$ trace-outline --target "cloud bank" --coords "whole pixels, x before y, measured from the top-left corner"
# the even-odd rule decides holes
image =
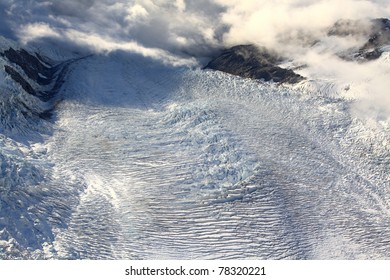
[[[17,38],[23,43],[28,44],[44,38],[76,46],[81,46],[96,52],[107,52],[119,49],[140,53],[174,65],[178,64],[195,65],[215,54],[218,49],[239,44],[252,43],[274,49],[308,66],[305,74],[316,77],[320,73],[326,78],[337,78],[343,83],[357,84],[363,80],[369,80],[372,86],[362,100],[369,100],[369,107],[376,106],[389,111],[390,103],[386,90],[390,87],[387,77],[389,63],[373,62],[365,66],[354,66],[337,58],[332,54],[354,47],[361,46],[367,39],[364,35],[365,24],[356,25],[356,30],[363,30],[351,36],[339,37],[325,35],[337,20],[343,19],[360,20],[376,18],[390,18],[390,1],[383,0],[244,0],[118,0],[0,0],[0,33]]]
[[[208,56],[213,49],[221,46],[221,37],[226,28],[220,21],[220,16],[224,8],[212,1],[204,0],[188,3],[183,0],[170,1],[152,0],[119,1],[105,0],[100,1],[90,0],[69,0],[65,1],[55,0],[48,1],[44,0],[33,1],[13,0],[0,0],[1,5],[5,7],[7,16],[4,20],[21,42],[26,43],[45,37],[61,39],[80,45],[85,45],[95,51],[110,51],[116,49],[122,49],[151,54],[162,55],[164,59],[170,55],[184,58]]]
[[[390,2],[382,0],[275,0],[196,0],[174,0],[170,1],[160,0],[45,0],[0,0],[3,16],[2,26],[6,26],[23,42],[29,42],[45,36],[71,39],[75,43],[85,44],[88,37],[88,45],[96,50],[101,50],[119,47],[131,42],[146,48],[157,49],[183,56],[207,56],[217,48],[246,43],[251,43],[280,49],[301,44],[322,36],[326,29],[340,19],[346,18],[351,19],[390,17]]]

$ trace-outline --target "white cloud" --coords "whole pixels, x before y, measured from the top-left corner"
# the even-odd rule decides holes
[[[312,0],[282,0],[278,1],[266,0],[261,1],[251,0],[244,1],[234,0],[216,0],[219,4],[227,6],[227,10],[223,15],[222,19],[224,23],[231,26],[230,32],[224,35],[226,43],[234,45],[240,42],[251,42],[263,45],[282,48],[285,42],[280,40],[280,38],[290,37],[298,32],[302,32],[319,36],[330,26],[340,19],[356,19],[382,17],[388,17],[390,14],[390,3],[386,1],[328,0],[324,1]]]
[[[48,24],[43,22],[37,22],[39,23],[34,23],[21,26],[19,33],[19,35],[22,39],[22,43],[26,44],[30,41],[41,38],[48,37],[60,38],[60,34]]]
[[[183,13],[184,12],[186,8],[186,4],[184,0],[176,0],[175,4],[179,12]]]
[[[197,49],[206,50],[216,46],[252,43],[277,48],[295,44],[312,36],[321,37],[325,29],[332,25],[336,20],[344,18],[354,19],[384,17],[390,17],[390,2],[383,0],[272,0],[200,0],[196,1],[184,0],[167,1],[161,0],[66,0],[40,0],[36,1],[18,0],[0,0],[1,6],[8,6],[9,20],[13,22],[13,27],[17,32],[22,25],[40,23],[44,23],[53,28],[68,28],[91,34],[109,37],[114,41],[123,40],[135,41],[146,47],[159,48],[175,53],[196,53]],[[24,36],[31,38],[26,32],[18,32]]]
[[[135,5],[129,8],[128,9],[128,15],[124,18],[130,23],[137,21],[147,18],[149,14],[146,9],[142,6],[138,4],[135,4]]]

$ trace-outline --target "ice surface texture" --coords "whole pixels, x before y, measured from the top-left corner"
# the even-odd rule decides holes
[[[358,119],[350,113],[351,101],[338,97],[332,86],[320,85],[307,81],[288,87],[262,83],[210,70],[175,68],[135,55],[117,52],[106,56],[95,55],[72,63],[58,94],[63,101],[56,106],[54,123],[46,124],[53,130],[40,141],[29,141],[25,144],[4,134],[1,139],[1,171],[0,258],[108,259],[245,259],[384,259],[390,257],[390,192],[389,188],[390,160],[389,123],[384,121]],[[6,124],[15,123],[19,118],[2,123],[3,132]],[[39,122],[27,121],[39,131]]]

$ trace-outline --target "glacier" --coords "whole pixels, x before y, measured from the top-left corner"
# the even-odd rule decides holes
[[[305,80],[295,85],[281,85],[242,78],[216,71],[166,65],[153,59],[122,51],[78,57],[73,54],[58,54],[42,50],[57,65],[67,66],[53,100],[46,101],[27,93],[2,70],[11,63],[1,56],[0,129],[0,258],[5,259],[387,259],[390,255],[390,128],[388,118],[361,118],[353,113],[354,100],[342,94],[343,88],[332,81]],[[35,87],[40,87],[20,70],[20,74]],[[53,108],[51,117],[40,117],[49,108]],[[1,42],[1,50],[9,48],[11,43]],[[386,50],[382,55],[384,65],[388,63]]]

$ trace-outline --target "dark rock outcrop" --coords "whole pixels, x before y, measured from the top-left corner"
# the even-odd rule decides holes
[[[223,51],[220,55],[208,63],[207,68],[221,71],[246,78],[257,79],[267,81],[271,81],[279,83],[288,83],[293,84],[302,81],[304,78],[296,73],[292,70],[282,68],[276,65],[282,60],[277,54],[267,50],[264,48],[258,48],[252,45],[239,45]]]
[[[380,19],[369,20],[371,21],[353,20],[339,20],[330,28],[328,32],[328,36],[348,37],[349,36],[359,36],[365,38],[367,38],[367,42],[362,46],[353,52],[353,56],[347,55],[342,55],[342,57],[346,59],[350,59],[373,60],[379,58],[383,52],[382,48],[387,45],[390,45],[390,21],[385,18],[378,18]]]
[[[52,62],[36,53],[32,54],[23,49],[17,50],[11,48],[0,54],[9,61],[9,65],[4,65],[5,72],[29,94],[33,95],[44,101],[50,100],[60,88],[62,86],[67,69],[72,62],[72,60],[55,65]],[[25,78],[26,76],[33,81],[37,84],[34,86]],[[22,75],[23,71],[25,75]]]
[[[359,51],[362,57],[369,60],[376,59],[380,57],[383,52],[381,48],[386,45],[390,45],[390,20],[382,18],[384,19],[376,19],[372,21],[372,27],[370,37],[366,43]]]
[[[45,66],[43,62],[41,62],[36,55],[33,55],[24,50],[15,50],[11,48],[8,50],[4,51],[4,56],[11,62],[16,64],[20,66],[28,77],[36,82],[41,85],[46,85],[50,83],[52,78],[54,74],[51,67]]]
[[[29,83],[23,78],[21,74],[20,74],[13,68],[7,65],[5,65],[4,68],[6,73],[9,74],[12,79],[16,82],[21,85],[21,86],[27,93],[32,95],[37,96],[37,93]]]

